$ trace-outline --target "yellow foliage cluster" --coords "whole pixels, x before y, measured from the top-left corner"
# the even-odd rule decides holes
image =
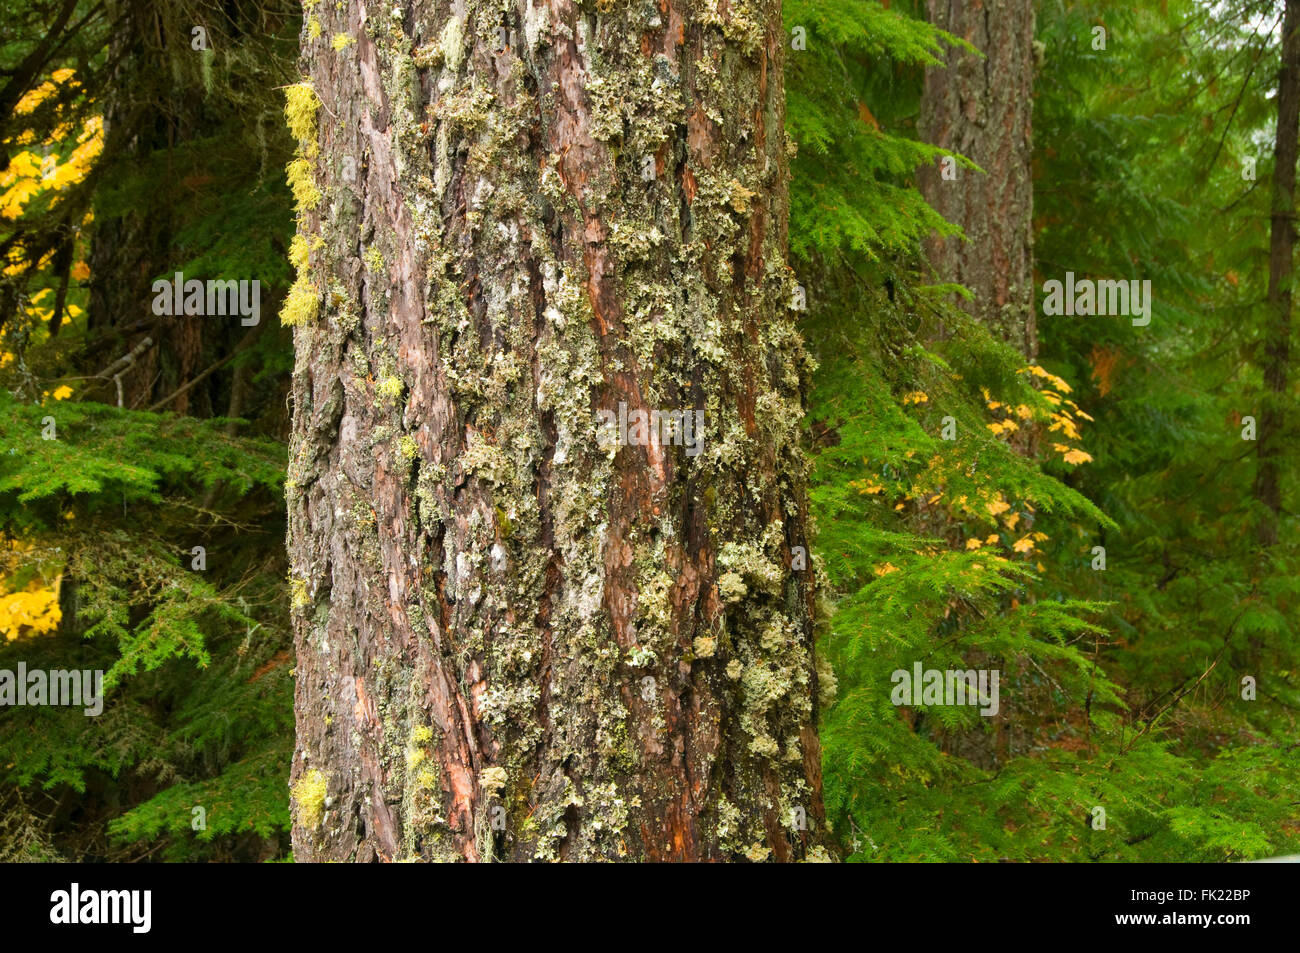
[[[13,641],[21,635],[38,635],[53,632],[60,622],[61,614],[58,604],[57,584],[54,588],[43,587],[0,595],[0,635],[8,641]]]
[[[12,642],[20,637],[47,634],[56,630],[61,619],[61,611],[58,603],[61,576],[56,576],[51,583],[37,576],[20,588],[15,588],[8,577],[0,576],[0,637]],[[21,559],[32,552],[33,546],[9,539],[3,546],[11,560]]]
[[[887,480],[879,474],[849,483],[860,494],[877,497],[902,512],[910,503],[922,508],[931,507],[948,497],[942,505],[951,520],[968,524],[992,524],[993,532],[976,532],[964,541],[964,550],[972,552],[990,547],[1002,547],[1004,552],[1032,558],[1048,534],[1032,530],[1034,507],[1028,500],[1010,501],[990,484],[956,496],[947,496],[956,468],[966,468],[966,464],[946,454],[936,454],[909,486],[887,490]],[[1091,461],[1092,457],[1077,446],[1064,441],[1081,441],[1080,420],[1093,420],[1066,396],[1072,391],[1067,381],[1037,365],[1028,365],[1019,373],[1031,375],[1033,385],[1053,409],[1049,412],[1022,403],[1014,406],[993,399],[987,390],[982,391],[985,403],[995,420],[986,425],[994,435],[1004,438],[1028,426],[1059,437],[1046,443],[1067,464],[1076,465]],[[906,406],[927,404],[930,399],[924,391],[915,391],[902,395],[901,402]],[[896,570],[889,563],[875,569],[878,576]]]
[[[39,143],[35,128],[23,129],[2,142],[9,161],[0,172],[0,221],[17,221],[40,199],[42,208],[56,207],[61,194],[85,179],[103,149],[103,125],[101,116],[92,116],[78,125],[62,118],[62,104],[55,106],[55,127]],[[32,116],[47,100],[82,96],[73,69],[58,69],[42,84],[27,92],[14,107],[15,116]],[[37,336],[46,336],[54,308],[55,293],[47,288],[22,301],[28,324]],[[40,261],[29,260],[29,251],[21,240],[12,244],[2,264],[4,276],[21,275],[48,268],[55,252],[50,249]],[[28,618],[49,620],[49,613],[26,596],[16,599],[16,595],[3,597],[14,613],[0,612],[0,623],[7,624],[10,619]],[[74,261],[69,276],[80,283],[90,276],[85,261]],[[64,320],[73,321],[83,313],[81,307],[67,300],[61,313]],[[72,390],[65,385],[43,395],[60,401],[72,395]],[[14,360],[12,354],[0,352],[0,368]],[[89,223],[92,216],[88,211],[81,224]],[[0,627],[8,636],[17,629]],[[54,620],[57,624],[57,605]]]
[[[66,124],[56,127],[46,142],[36,143],[34,130],[25,130],[5,143],[6,146],[31,146],[12,153],[8,165],[0,174],[0,218],[17,220],[34,198],[46,192],[60,192],[83,180],[103,148],[102,116],[93,116],[85,121],[76,136],[75,145],[66,156],[60,156],[58,148],[70,138],[75,130]],[[16,115],[28,115],[63,86],[76,86],[72,69],[61,69],[54,72],[49,79],[23,96],[15,108]]]

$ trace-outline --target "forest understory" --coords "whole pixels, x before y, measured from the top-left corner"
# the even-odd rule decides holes
[[[0,862],[543,861],[1232,862],[1300,854],[1300,554],[1296,510],[1300,413],[1292,345],[1297,157],[1300,152],[1300,0],[1132,0],[395,0],[8,0],[0,19]]]

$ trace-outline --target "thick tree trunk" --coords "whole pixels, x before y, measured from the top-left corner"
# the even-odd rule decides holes
[[[966,238],[932,239],[927,246],[927,256],[940,281],[962,283],[974,293],[974,300],[964,305],[984,326],[1031,358],[1037,351],[1032,251],[1032,200],[1031,147],[1035,17],[1033,0],[927,0],[931,23],[969,42],[985,55],[981,58],[958,48],[948,49],[946,66],[927,68],[918,130],[924,140],[969,157],[985,174],[961,169],[945,180],[940,164],[921,169],[917,180],[928,203],[951,222],[963,227]]]
[[[299,860],[496,859],[795,859],[824,856],[810,571],[795,571],[806,536],[805,468],[798,441],[805,357],[788,306],[794,281],[786,262],[787,174],[780,3],[521,2],[508,10],[465,0],[312,5],[302,40],[309,81],[322,102],[314,120],[304,88],[290,91],[290,116],[315,183],[301,183],[300,279],[285,314],[297,327],[289,508],[297,661],[294,854]],[[702,444],[617,445],[607,439],[619,410],[703,411]]]
[[[1258,524],[1258,538],[1265,547],[1277,543],[1282,501],[1278,456],[1282,453],[1283,407],[1288,391],[1295,234],[1296,169],[1300,140],[1300,0],[1287,0],[1284,11],[1281,66],[1278,84],[1278,106],[1273,183],[1264,372],[1266,389],[1265,403],[1260,416],[1257,447],[1258,465],[1255,488],[1256,497],[1270,512]]]

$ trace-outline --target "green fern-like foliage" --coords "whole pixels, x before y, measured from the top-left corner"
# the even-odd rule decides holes
[[[1167,94],[1182,74],[1159,50],[1177,26],[1200,14],[1185,5],[1165,10],[1054,9],[1040,15],[1046,54],[1035,121],[1041,159],[1039,266],[1044,275],[1133,276],[1135,260],[1159,290],[1152,335],[1137,342],[1130,327],[1039,322],[1043,356],[1036,371],[942,302],[951,288],[925,287],[917,275],[918,245],[933,219],[911,207],[908,230],[874,184],[854,183],[851,215],[836,209],[846,176],[866,176],[919,202],[909,171],[934,155],[909,141],[923,64],[946,39],[893,11],[874,11],[873,47],[844,27],[874,4],[854,4],[815,35],[836,40],[791,56],[791,129],[802,135],[793,192],[792,252],[811,293],[805,336],[819,365],[808,404],[818,569],[824,598],[822,734],[828,810],[850,860],[1240,860],[1294,849],[1295,750],[1283,743],[1296,703],[1286,660],[1295,656],[1295,575],[1286,545],[1259,559],[1242,527],[1251,525],[1250,459],[1225,438],[1224,422],[1258,380],[1231,381],[1240,354],[1224,348],[1223,314],[1242,315],[1252,289],[1187,263],[1214,257],[1218,237],[1196,226],[1210,212],[1202,184],[1178,189],[1180,159],[1160,145],[1176,138],[1174,109],[1135,99],[1122,82],[1144,83],[1156,62]],[[920,662],[926,669],[997,669],[1002,673],[1000,714],[986,719],[972,707],[893,704],[891,674]],[[1104,59],[1089,50],[1091,27],[1102,18],[1112,30],[1150,39]],[[1243,705],[1237,681],[1253,666],[1269,671],[1268,697]],[[937,314],[952,333],[926,347],[917,334]],[[1222,348],[1218,385],[1208,371],[1207,345]],[[1258,253],[1259,233],[1243,233],[1241,257]],[[875,69],[844,70],[845,55],[865,56]],[[787,4],[787,26],[813,9]],[[1235,503],[1210,505],[1210,484]],[[1234,167],[1219,175],[1228,205]],[[1110,553],[1103,571],[1093,555],[1098,544]]]
[[[275,838],[288,829],[283,765],[292,731],[290,667],[282,562],[276,555],[283,527],[279,513],[283,476],[282,449],[272,440],[229,437],[222,421],[125,411],[98,404],[61,401],[31,406],[0,395],[0,509],[8,515],[0,532],[31,547],[18,551],[29,566],[37,553],[60,567],[63,620],[57,632],[22,636],[0,645],[0,669],[94,669],[104,672],[104,709],[98,717],[86,717],[80,708],[13,708],[0,723],[0,772],[5,784],[42,792],[47,799],[68,790],[90,799],[107,785],[125,785],[139,802],[105,828],[84,831],[74,842],[75,856],[133,856],[162,833],[164,853],[176,860],[224,856],[244,837]],[[204,809],[206,827],[192,829],[192,808]],[[193,547],[204,546],[206,567],[194,569]],[[55,422],[54,439],[44,439],[51,416]],[[27,795],[33,809],[41,804],[39,794]]]

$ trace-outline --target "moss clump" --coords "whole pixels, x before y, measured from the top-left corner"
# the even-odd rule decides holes
[[[376,386],[376,392],[378,396],[387,400],[394,401],[401,397],[404,387],[400,378],[390,375],[379,382]]]
[[[289,162],[286,167],[287,179],[293,193],[299,211],[314,209],[319,203],[322,195],[314,180],[311,164],[307,159],[300,156]]]
[[[291,327],[310,323],[314,321],[319,311],[319,295],[305,272],[298,275],[287,296],[280,315],[282,324]]]
[[[289,252],[289,260],[296,270],[301,271],[307,266],[310,250],[306,238],[300,234],[295,234],[291,240]]]
[[[421,765],[427,757],[427,754],[422,747],[409,747],[406,751],[406,765],[408,772],[412,772]]]
[[[291,600],[291,604],[294,609],[299,609],[304,608],[310,604],[310,600],[308,594],[305,582],[301,579],[291,577],[289,581]]]
[[[364,254],[364,259],[366,266],[370,272],[377,274],[381,273],[385,266],[385,260],[383,255],[377,246],[371,245]]]
[[[399,452],[403,459],[409,462],[414,461],[419,455],[419,446],[415,439],[409,435],[403,435],[399,441]]]
[[[300,149],[306,157],[311,157],[317,154],[318,146],[316,142],[317,124],[316,119],[320,101],[310,83],[303,82],[288,86],[285,90],[286,105],[285,110],[286,123],[291,133],[299,142]]]
[[[297,807],[299,822],[306,827],[315,829],[320,823],[323,816],[327,791],[327,779],[319,769],[312,769],[299,778],[292,788],[293,799]]]

